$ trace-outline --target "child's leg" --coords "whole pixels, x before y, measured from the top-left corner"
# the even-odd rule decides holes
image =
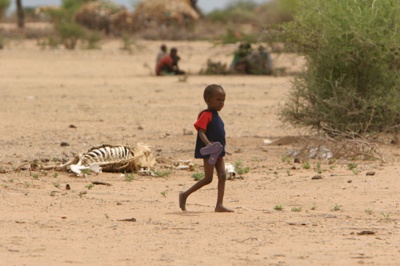
[[[204,163],[204,171],[205,175],[203,179],[200,180],[196,183],[190,188],[186,191],[179,194],[179,202],[180,208],[184,211],[186,210],[185,206],[186,204],[186,200],[188,196],[202,187],[206,185],[211,183],[213,179],[213,175],[214,167],[208,163],[208,158],[206,159],[202,159],[204,160],[203,165]]]
[[[217,170],[218,180],[218,192],[217,203],[215,208],[215,212],[233,212],[233,210],[226,208],[223,206],[223,202],[225,187],[226,178],[225,165],[223,157],[222,157],[220,158],[219,158],[215,166],[216,170]]]

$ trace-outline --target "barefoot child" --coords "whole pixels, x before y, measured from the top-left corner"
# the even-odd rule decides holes
[[[190,188],[186,191],[179,194],[179,204],[182,211],[186,211],[186,201],[189,195],[206,185],[212,183],[214,168],[216,169],[218,178],[218,194],[215,212],[233,212],[233,211],[223,206],[223,201],[226,177],[224,160],[225,150],[225,136],[224,123],[217,113],[223,108],[226,95],[224,89],[219,85],[212,84],[206,87],[204,91],[204,99],[207,105],[207,109],[200,112],[198,119],[194,125],[198,132],[197,136],[195,152],[195,158],[203,158],[205,176]]]

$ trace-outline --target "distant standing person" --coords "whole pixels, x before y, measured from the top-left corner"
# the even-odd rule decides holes
[[[224,89],[219,85],[213,84],[206,87],[204,91],[203,98],[207,105],[207,109],[203,110],[198,116],[198,119],[194,125],[198,132],[197,137],[195,151],[195,158],[199,158],[203,159],[204,171],[204,178],[199,181],[186,191],[179,194],[179,205],[182,211],[186,211],[186,201],[189,195],[206,185],[210,184],[213,179],[214,168],[216,169],[218,178],[218,194],[215,212],[232,212],[234,211],[224,207],[223,200],[225,188],[226,176],[224,159],[225,153],[225,133],[224,124],[218,113],[223,108],[226,95]]]
[[[157,76],[164,75],[181,75],[185,74],[185,71],[180,70],[178,64],[180,58],[178,54],[177,48],[171,48],[170,53],[162,58],[158,64],[156,70],[156,74]]]
[[[162,60],[163,56],[164,58],[167,54],[167,46],[164,44],[162,44],[160,48],[160,50],[158,54],[157,55],[156,62],[155,66],[157,70],[158,63]]]

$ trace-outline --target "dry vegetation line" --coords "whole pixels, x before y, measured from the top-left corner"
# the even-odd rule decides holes
[[[378,144],[363,138],[336,138],[312,136],[306,136],[299,137],[287,136],[289,137],[284,137],[273,142],[272,145],[285,145],[299,143],[303,143],[299,149],[291,150],[288,155],[304,160],[309,159],[335,159],[358,160],[379,160],[384,163],[388,162]]]

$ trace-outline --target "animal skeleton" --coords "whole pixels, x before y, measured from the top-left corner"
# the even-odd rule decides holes
[[[146,170],[155,165],[155,159],[149,147],[143,144],[137,144],[135,148],[131,149],[129,146],[103,144],[103,145],[91,148],[87,153],[80,154],[63,165],[59,168],[64,169],[67,167],[78,176],[82,176],[82,170],[90,170],[99,173],[103,171],[106,172],[134,172]]]

